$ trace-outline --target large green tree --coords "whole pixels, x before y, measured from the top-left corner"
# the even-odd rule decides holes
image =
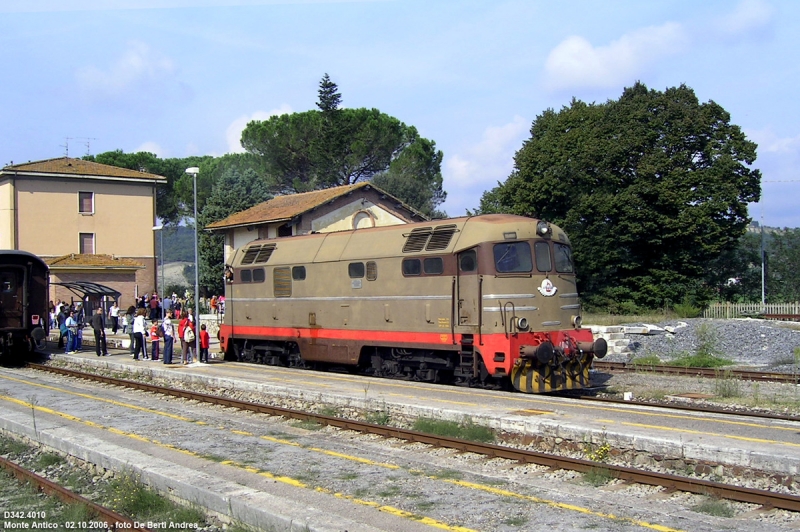
[[[570,234],[580,272],[579,285],[591,303],[602,307],[629,300],[652,309],[684,300],[687,295],[700,300],[712,294],[703,277],[710,262],[737,245],[749,222],[747,204],[760,198],[760,171],[750,168],[756,157],[756,144],[747,140],[739,127],[730,123],[730,115],[714,101],[700,104],[693,90],[684,85],[661,91],[649,90],[642,82],[624,90],[620,99],[592,105],[576,100],[557,112],[550,108],[533,121],[530,137],[515,156],[515,168],[508,180],[482,196],[481,212],[508,212],[538,216],[559,224]]]
[[[359,108],[355,109],[340,108],[341,96],[336,85],[326,74],[320,83],[318,110],[274,116],[267,120],[250,122],[242,133],[242,147],[260,159],[275,191],[281,193],[302,192],[371,180],[380,174],[386,178],[383,183],[387,191],[419,210],[432,214],[444,200],[447,194],[442,190],[441,167],[442,153],[435,148],[435,142],[420,137],[416,129],[376,109]]]
[[[798,266],[800,262],[800,229],[787,229],[771,231],[771,237],[768,252],[768,274],[766,295],[769,303],[800,301],[800,270]]]
[[[199,226],[201,228],[258,204],[268,200],[272,197],[265,182],[254,170],[249,168],[242,170],[232,167],[224,171],[215,183],[202,211],[198,216]],[[200,275],[200,283],[207,294],[224,294],[223,274],[224,270],[224,238],[222,234],[203,231],[199,235]]]

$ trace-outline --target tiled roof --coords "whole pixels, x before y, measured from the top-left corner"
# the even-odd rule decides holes
[[[166,180],[165,177],[157,175],[74,158],[63,157],[12,165],[7,166],[2,169],[2,173],[18,172],[24,174],[34,174],[56,176],[80,176],[147,179],[158,181]]]
[[[339,197],[361,188],[368,187],[377,188],[367,182],[360,183],[296,194],[279,196],[243,211],[234,214],[222,220],[207,225],[205,229],[214,229],[260,223],[288,220]]]
[[[116,257],[105,254],[68,254],[59,257],[44,259],[51,269],[68,268],[84,268],[91,269],[106,268],[129,269],[141,269],[146,267],[133,259]]]

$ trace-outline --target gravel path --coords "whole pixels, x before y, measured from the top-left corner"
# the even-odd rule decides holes
[[[631,340],[631,353],[621,354],[611,354],[606,358],[610,361],[628,361],[636,357],[657,355],[664,363],[686,354],[694,354],[700,349],[733,360],[736,365],[766,367],[773,371],[797,371],[800,366],[800,324],[795,323],[753,319],[722,320],[698,318],[668,321],[654,324],[635,323],[625,324],[633,326],[654,325],[665,330],[660,334],[630,334],[625,336]]]

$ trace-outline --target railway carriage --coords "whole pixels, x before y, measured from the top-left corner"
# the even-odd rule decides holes
[[[47,264],[37,256],[24,251],[10,250],[0,250],[0,358],[4,361],[20,357],[27,353],[44,346],[49,324],[48,290],[49,278],[49,270]]]
[[[377,376],[498,388],[512,387],[523,392],[538,393],[587,387],[592,358],[605,356],[606,344],[581,327],[581,311],[569,239],[561,229],[544,221],[513,215],[484,215],[411,224],[253,241],[234,252],[226,269],[226,311],[219,337],[227,359],[285,366],[343,368]]]

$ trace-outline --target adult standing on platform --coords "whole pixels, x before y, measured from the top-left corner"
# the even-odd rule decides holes
[[[172,364],[174,340],[174,328],[171,320],[172,316],[172,311],[168,310],[163,321],[162,326],[164,333],[164,341],[163,364]]]
[[[145,308],[139,308],[136,312],[136,316],[134,319],[132,328],[135,345],[133,359],[138,361],[140,353],[147,353],[143,350],[144,334],[146,333],[145,318],[146,312]]]
[[[119,312],[120,310],[117,301],[114,301],[109,311],[109,315],[111,319],[112,334],[116,334],[119,328]]]
[[[97,356],[108,356],[107,345],[106,340],[103,308],[98,307],[97,311],[90,319],[90,324],[94,332],[94,336]]]

